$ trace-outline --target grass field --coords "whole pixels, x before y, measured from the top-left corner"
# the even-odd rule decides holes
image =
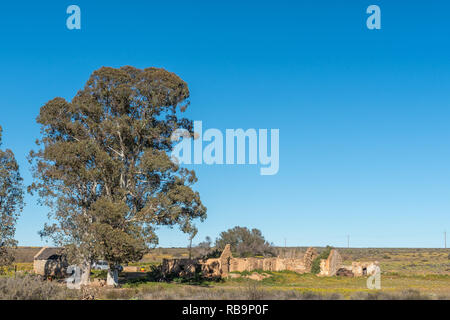
[[[270,276],[260,281],[251,280],[245,277],[231,278],[216,282],[212,281],[183,282],[176,279],[172,282],[155,282],[145,276],[138,279],[122,277],[122,289],[98,289],[95,294],[95,298],[104,299],[450,299],[450,249],[380,248],[337,248],[344,260],[344,264],[349,264],[353,261],[379,261],[382,271],[381,290],[368,290],[366,284],[367,278],[330,277],[320,277],[310,274],[298,274],[290,271],[274,272],[268,272],[256,271]],[[150,271],[151,266],[157,265],[165,258],[184,258],[189,256],[188,250],[184,248],[158,248],[149,251],[141,261],[129,264],[137,266],[144,266],[146,271]],[[294,248],[278,248],[278,255],[288,257],[301,257],[307,248],[298,247]],[[17,270],[28,272],[32,269],[32,263],[28,262],[17,263]],[[22,260],[26,260],[26,251],[30,257],[36,249],[26,248],[22,254]],[[320,252],[324,248],[317,248]],[[102,276],[95,273],[95,277]]]
[[[204,282],[193,284],[167,283],[162,284],[149,281],[140,281],[136,283],[126,283],[123,287],[130,290],[126,293],[140,298],[159,299],[175,298],[182,299],[196,298],[203,299],[223,299],[241,297],[245,298],[256,297],[270,299],[302,299],[306,298],[317,299],[325,298],[342,299],[450,299],[450,249],[388,248],[337,248],[344,260],[344,264],[349,264],[353,261],[379,261],[382,271],[381,290],[367,290],[367,278],[327,277],[320,277],[310,274],[299,274],[287,271],[279,272],[263,272],[271,276],[260,281],[251,280],[246,278],[229,279],[219,282]],[[188,257],[187,249],[179,248],[153,249],[144,258],[141,263],[149,263],[156,264],[164,258],[173,258]],[[307,248],[301,247],[294,248],[277,248],[279,255],[287,257],[302,257]],[[319,252],[324,248],[317,248]]]
[[[195,285],[172,283],[141,282],[137,284],[125,284],[123,288],[133,290],[126,293],[134,297],[153,299],[225,299],[229,298],[244,299],[309,299],[356,299],[379,298],[450,299],[450,276],[446,275],[436,276],[406,276],[391,275],[382,277],[382,290],[369,290],[366,286],[366,278],[341,278],[337,277],[323,278],[308,274],[302,275],[286,272],[270,272],[271,277],[258,282],[253,280],[245,279],[228,279],[222,282],[206,282]]]

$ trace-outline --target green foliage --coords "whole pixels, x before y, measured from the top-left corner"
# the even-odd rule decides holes
[[[147,273],[147,276],[128,280],[125,287],[132,288],[138,287],[144,284],[155,282],[162,282],[169,283],[169,282],[181,284],[198,285],[207,285],[213,282],[224,282],[221,278],[214,279],[208,278],[203,277],[201,270],[198,270],[193,274],[185,277],[181,277],[177,274],[163,274],[160,265],[151,265],[151,271]]]
[[[11,250],[15,247],[17,243],[14,239],[15,231],[15,227],[19,213],[23,208],[23,190],[22,179],[19,172],[19,167],[12,151],[8,149],[4,151],[0,149],[0,267],[9,265],[15,260]],[[0,125],[0,147],[2,140],[2,129]]]
[[[237,226],[221,233],[216,241],[216,247],[219,251],[223,250],[226,244],[230,244],[233,254],[240,257],[261,256],[276,256],[275,248],[273,248],[271,244],[266,241],[260,230],[256,229],[249,230],[248,228]]]
[[[333,247],[329,246],[327,246],[314,260],[312,264],[311,271],[312,274],[316,274],[320,273],[320,263],[321,259],[327,259]]]
[[[266,271],[261,269],[257,269],[249,271],[246,270],[241,272],[235,271],[230,273],[238,274],[245,277],[245,276],[249,276],[253,274],[254,273],[263,274],[274,275],[274,273],[270,271]]]
[[[107,277],[107,270],[91,270],[91,276],[90,274],[91,279],[106,279]]]

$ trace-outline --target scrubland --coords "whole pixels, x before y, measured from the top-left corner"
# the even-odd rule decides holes
[[[168,282],[162,282],[155,278],[151,270],[165,258],[180,258],[189,256],[186,248],[160,248],[149,251],[142,260],[132,265],[145,267],[146,272],[136,277],[121,273],[121,287],[116,289],[108,288],[86,288],[82,290],[68,290],[63,282],[52,282],[44,281],[32,275],[32,262],[19,262],[14,269],[5,270],[0,278],[0,299],[164,299],[224,299],[281,299],[285,300],[294,299],[304,300],[311,299],[450,299],[450,249],[416,249],[412,248],[386,249],[338,248],[344,260],[344,264],[354,261],[379,261],[382,271],[381,290],[369,290],[366,285],[367,278],[335,277],[321,277],[311,274],[299,274],[287,271],[277,272],[265,272],[256,270],[255,273],[263,273],[266,277],[260,281],[248,279],[243,273],[238,277],[216,281],[201,279],[188,280],[184,279],[173,279]],[[278,248],[280,256],[302,256],[306,248]],[[93,273],[92,277],[100,278],[103,274]]]

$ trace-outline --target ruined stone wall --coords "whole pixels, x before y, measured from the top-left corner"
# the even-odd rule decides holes
[[[304,259],[304,264],[306,271],[307,272],[311,272],[312,265],[313,261],[317,258],[318,254],[316,249],[311,247],[309,248],[308,248],[304,256],[303,261]]]
[[[337,271],[342,267],[342,259],[340,255],[337,250],[333,249],[332,249],[327,259],[322,259],[320,262],[320,271],[319,276],[332,276],[336,275]]]
[[[176,274],[180,276],[192,276],[196,271],[201,270],[204,277],[227,277],[230,272],[239,272],[259,270],[268,271],[280,271],[287,270],[302,273],[310,272],[311,268],[312,260],[317,256],[317,252],[312,248],[308,249],[303,259],[287,258],[233,258],[230,246],[227,245],[219,258],[207,259],[208,260],[196,259],[164,259],[162,265],[162,273],[166,275],[171,274]]]
[[[309,272],[306,267],[303,259],[285,258],[232,258],[230,261],[230,272],[238,272],[258,270],[269,271],[282,271],[287,270],[296,272],[301,273]]]
[[[344,266],[342,263],[342,259],[340,255],[336,249],[332,249],[327,259],[322,259],[320,263],[320,271],[319,276],[334,276],[336,275],[360,277],[373,275],[380,271],[379,264],[377,261],[373,262],[352,262],[352,266]]]
[[[172,274],[177,275],[181,277],[188,277],[193,276],[200,266],[200,261],[197,259],[163,259],[161,266],[161,270],[164,275],[168,275]]]
[[[230,271],[231,273],[230,267],[232,256],[231,248],[230,244],[227,244],[224,249],[219,259],[220,268],[220,272],[222,276],[226,277]]]
[[[203,276],[208,278],[227,277],[230,272],[239,272],[259,270],[268,271],[282,271],[286,270],[301,273],[309,273],[313,262],[318,255],[314,248],[309,248],[302,259],[294,258],[233,258],[230,246],[227,245],[219,258],[207,259],[164,259],[162,265],[162,271],[164,275],[172,274],[176,274],[182,277],[187,277],[192,276],[197,272],[201,272]],[[342,258],[337,250],[332,249],[327,259],[320,260],[320,271],[319,276],[330,276],[341,275],[361,277],[360,276],[372,275],[379,271],[379,267],[377,262],[353,262],[351,266],[343,266],[342,262]]]
[[[68,267],[68,263],[63,259],[59,259],[55,260],[34,260],[33,265],[33,270],[35,274],[47,277],[64,277],[67,275],[66,272]]]
[[[287,270],[302,273],[310,272],[312,263],[312,262],[318,254],[314,248],[309,248],[302,259],[290,258],[234,258],[232,255],[230,246],[227,244],[219,259],[209,259],[202,263],[206,266],[202,268],[208,272],[206,273],[218,275],[223,277],[228,275],[231,272],[240,272],[257,270],[270,271],[282,271]],[[217,270],[212,271],[211,268],[216,268]]]
[[[225,275],[221,264],[221,260],[217,258],[213,258],[209,259],[200,261],[202,274],[204,277],[211,278],[225,277],[227,275]]]
[[[378,272],[380,271],[379,264],[376,260],[375,262],[352,262],[352,264],[351,269],[355,277],[367,276],[374,275]]]
[[[35,274],[45,276],[46,264],[47,260],[34,260],[33,265],[33,269]]]

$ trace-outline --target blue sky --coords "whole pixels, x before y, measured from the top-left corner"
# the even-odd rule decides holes
[[[27,185],[32,181],[26,158],[40,132],[35,120],[41,106],[58,95],[70,100],[84,84],[92,72],[102,66],[162,67],[177,74],[188,83],[191,91],[191,105],[186,114],[193,120],[203,120],[203,129],[252,128],[280,129],[280,170],[276,176],[260,176],[258,166],[194,166],[199,178],[197,187],[208,210],[208,220],[198,225],[199,233],[194,242],[198,242],[208,235],[214,238],[222,231],[237,225],[259,228],[270,242],[281,245],[323,245],[346,246],[348,233],[353,247],[443,247],[443,230],[450,230],[450,32],[449,20],[450,3],[443,1],[214,1],[77,1],[54,1],[4,2],[0,9],[0,64],[1,110],[0,123],[4,130],[4,146],[14,150]],[[27,204],[18,223],[16,237],[21,245],[43,245],[37,233],[46,221],[46,209],[37,205],[36,198],[26,197]],[[161,246],[187,246],[187,236],[175,229],[162,228],[159,233]],[[81,7],[82,30],[67,30],[66,25],[66,7],[75,3]],[[381,7],[381,30],[368,30],[366,9],[371,3]]]

